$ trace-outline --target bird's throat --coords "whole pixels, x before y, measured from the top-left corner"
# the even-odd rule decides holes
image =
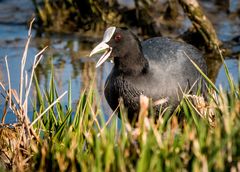
[[[115,57],[114,60],[114,67],[119,71],[124,74],[129,75],[136,76],[140,74],[147,73],[149,68],[149,64],[148,61],[142,54],[134,55],[129,54],[122,57]]]

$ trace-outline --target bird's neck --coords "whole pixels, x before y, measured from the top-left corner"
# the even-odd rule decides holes
[[[126,54],[122,57],[115,57],[114,60],[115,68],[122,73],[127,75],[136,76],[142,74],[147,73],[149,69],[149,63],[147,59],[144,56],[142,52],[143,51],[136,51],[132,50],[132,51]]]

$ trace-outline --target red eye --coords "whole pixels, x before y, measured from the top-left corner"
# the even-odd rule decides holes
[[[122,38],[122,36],[120,34],[116,34],[114,38],[116,42],[119,42]]]

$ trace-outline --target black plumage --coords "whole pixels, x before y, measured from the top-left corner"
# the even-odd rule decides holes
[[[180,89],[185,90],[189,90],[195,82],[195,85],[191,91],[194,95],[197,89],[198,83],[202,83],[202,88],[204,88],[201,75],[190,61],[190,57],[206,74],[206,63],[201,53],[196,48],[189,44],[162,37],[155,37],[141,42],[130,30],[112,27],[105,32],[103,40],[90,54],[92,55],[104,50],[105,52],[100,59],[97,66],[101,65],[105,61],[109,58],[113,58],[114,65],[110,74],[109,75],[105,84],[105,96],[110,107],[114,110],[116,109],[119,103],[119,98],[123,99],[124,104],[128,110],[128,116],[129,120],[132,120],[134,116],[138,114],[139,110],[139,98],[141,94],[145,95],[153,100],[153,102],[164,98],[169,100],[163,106],[172,106],[172,108],[177,106],[182,96]]]

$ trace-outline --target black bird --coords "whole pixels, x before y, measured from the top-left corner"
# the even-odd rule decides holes
[[[100,58],[96,65],[97,68],[108,59],[112,58],[114,62],[114,65],[110,74],[109,75],[105,84],[105,97],[112,110],[116,109],[119,103],[119,98],[122,98],[125,106],[128,110],[128,117],[130,121],[135,118],[139,111],[139,100],[141,94],[151,98],[154,102],[162,99],[169,100],[165,103],[165,107],[171,105],[173,109],[178,105],[182,95],[180,88],[183,90],[192,88],[192,93],[196,93],[197,86],[201,84],[203,89],[203,79],[200,73],[194,66],[188,58],[192,59],[206,74],[206,63],[201,53],[196,48],[189,44],[162,37],[156,37],[140,42],[138,38],[129,30],[121,28],[109,27],[104,34],[102,42],[95,47],[90,54],[90,56],[101,52],[105,52]]]

